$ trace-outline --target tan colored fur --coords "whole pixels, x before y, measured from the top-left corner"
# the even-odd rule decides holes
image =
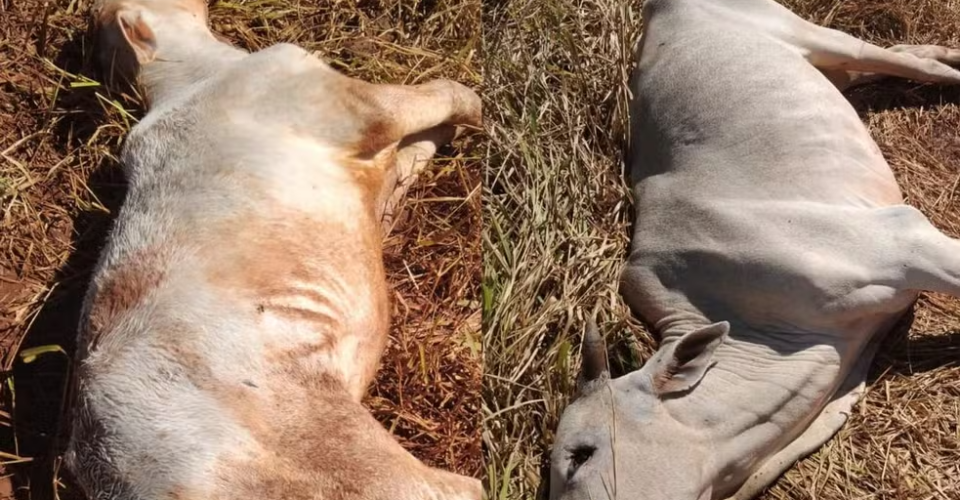
[[[402,448],[359,402],[374,376],[388,336],[390,303],[382,258],[381,237],[417,171],[454,125],[480,125],[480,99],[462,85],[440,81],[417,86],[373,85],[343,76],[315,57],[292,45],[279,45],[251,55],[219,42],[207,29],[203,3],[181,0],[104,0],[94,11],[101,33],[101,60],[132,65],[152,108],[125,143],[123,157],[131,188],[94,277],[81,327],[74,426],[67,462],[91,500],[204,500],[250,498],[267,500],[480,499],[480,481],[426,467]],[[116,58],[136,43],[156,58]]]

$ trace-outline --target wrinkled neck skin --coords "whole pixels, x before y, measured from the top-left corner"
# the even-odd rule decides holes
[[[664,408],[678,422],[700,432],[708,444],[706,468],[702,477],[711,484],[714,499],[728,498],[767,459],[796,438],[819,414],[844,379],[840,360],[857,350],[836,339],[820,334],[780,333],[759,330],[731,321],[731,333],[714,354],[713,364],[698,385],[687,393],[663,400]],[[689,330],[689,322],[682,322],[683,326],[669,327],[662,331],[663,344],[674,341]],[[712,322],[702,318],[704,326]]]
[[[143,64],[140,68],[139,81],[150,108],[156,108],[177,100],[181,96],[189,94],[212,76],[222,71],[223,67],[247,56],[246,52],[216,39],[201,19],[185,14],[177,16],[157,16],[150,24],[156,39],[156,56],[153,61]]]

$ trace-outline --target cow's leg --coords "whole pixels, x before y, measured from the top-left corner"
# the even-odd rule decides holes
[[[913,207],[899,206],[879,210],[877,214],[884,227],[885,238],[892,244],[888,253],[893,256],[890,269],[898,282],[892,285],[902,290],[929,291],[938,292],[960,297],[960,240],[950,238],[934,227],[924,215]]]
[[[462,125],[478,127],[482,125],[481,102],[477,94],[463,85],[447,80],[436,80],[424,84],[410,86],[406,85],[368,84],[357,82],[355,92],[356,97],[369,103],[374,116],[368,117],[363,147],[367,153],[376,153],[389,146],[396,145],[406,138],[445,125]]]
[[[408,137],[403,140],[398,147],[396,157],[395,166],[386,173],[383,186],[378,204],[382,211],[381,222],[385,234],[390,232],[397,217],[402,210],[402,204],[406,193],[439,147],[453,140],[456,134],[456,127],[443,125]]]
[[[886,49],[873,45],[842,32],[817,25],[805,20],[773,0],[754,0],[747,2],[731,2],[730,11],[732,21],[736,23],[746,21],[754,28],[768,33],[788,45],[796,47],[807,59],[841,89],[887,76],[893,76],[924,82],[960,84],[960,72],[949,65],[960,64],[960,51],[934,46],[898,46]]]
[[[906,264],[909,270],[906,281],[910,289],[944,293],[956,297],[960,297],[960,241],[949,237],[945,235],[928,223],[928,226],[919,230],[916,236],[916,245],[913,249]]]
[[[921,82],[960,84],[960,71],[951,67],[951,64],[960,64],[960,51],[939,46],[912,46],[902,45],[886,49],[873,45],[841,32],[808,24],[796,43],[806,52],[807,59],[819,69],[841,89],[889,76],[905,78]]]
[[[388,232],[397,214],[401,201],[427,160],[433,156],[437,148],[453,139],[459,125],[478,127],[482,125],[481,102],[479,96],[471,90],[459,84],[444,80],[438,80],[417,86],[359,84],[358,96],[372,104],[377,113],[367,125],[361,154],[369,155],[378,154],[388,148],[396,148],[395,161],[389,164],[378,200],[378,208],[384,230]]]
[[[922,59],[934,60],[947,65],[954,66],[960,65],[960,50],[938,46],[926,45],[898,45],[885,49],[891,52],[902,54]],[[842,91],[855,86],[874,82],[886,78],[891,75],[886,74],[855,71],[848,71],[840,69],[820,67],[821,71]]]
[[[767,460],[753,473],[734,495],[726,500],[750,500],[755,498],[799,460],[815,452],[835,435],[846,422],[852,408],[863,394],[864,384],[860,376],[857,385],[842,392],[824,408],[820,414],[801,435]]]

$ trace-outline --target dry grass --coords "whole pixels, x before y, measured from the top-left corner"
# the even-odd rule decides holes
[[[558,417],[571,391],[576,367],[576,343],[582,323],[582,311],[600,307],[604,331],[623,330],[625,339],[641,332],[621,304],[614,284],[628,241],[628,192],[621,179],[620,154],[626,127],[626,79],[639,24],[637,8],[630,2],[599,0],[579,3],[535,0],[514,0],[484,11],[484,21],[485,41],[485,60],[486,114],[492,146],[485,182],[484,299],[484,443],[487,456],[487,487],[493,499],[535,498]]]
[[[68,479],[55,475],[60,402],[68,358],[46,353],[27,365],[15,354],[23,347],[57,345],[72,353],[80,298],[107,228],[124,194],[123,178],[114,159],[124,135],[142,112],[135,97],[113,93],[97,84],[98,75],[91,65],[92,43],[86,32],[90,0],[0,0],[0,263],[0,346],[3,365],[2,406],[0,414],[0,459],[3,475],[13,475],[18,499],[78,498]],[[409,450],[429,464],[477,476],[482,471],[480,452],[480,296],[480,153],[484,148],[480,137],[473,135],[444,150],[411,192],[405,217],[385,245],[389,278],[394,287],[394,330],[379,377],[366,402]],[[372,81],[415,83],[444,76],[475,87],[480,84],[479,56],[480,42],[480,0],[383,0],[323,2],[318,1],[240,0],[215,2],[210,8],[213,28],[235,44],[254,51],[283,40],[317,51],[346,74]]]
[[[545,494],[548,451],[559,414],[570,396],[578,362],[577,345],[584,312],[599,309],[603,330],[615,343],[615,372],[632,368],[652,352],[653,340],[621,304],[616,291],[617,275],[628,244],[629,194],[621,178],[626,96],[624,84],[639,26],[638,2],[594,1],[512,0],[484,10],[485,39],[485,74],[486,98],[492,151],[485,182],[484,291],[484,441],[490,498],[533,499]],[[885,345],[874,366],[871,387],[842,432],[816,454],[800,462],[761,498],[783,500],[911,500],[960,499],[960,299],[929,295],[920,300],[912,323],[904,323]],[[851,96],[890,162],[909,200],[948,234],[960,237],[960,90],[896,82],[888,82],[858,90]],[[878,44],[935,43],[960,47],[960,3],[955,0],[794,0],[783,2],[810,20],[844,30]]]

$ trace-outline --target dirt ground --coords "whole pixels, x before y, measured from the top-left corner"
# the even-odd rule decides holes
[[[628,244],[631,209],[620,156],[625,135],[627,92],[625,86],[640,25],[640,2],[533,0],[508,0],[484,9],[485,39],[485,60],[486,113],[492,146],[484,184],[484,297],[484,379],[486,482],[492,499],[546,499],[549,449],[560,414],[573,393],[579,361],[578,343],[585,313],[597,310],[614,355],[613,372],[632,370],[651,355],[656,342],[623,306],[615,286]],[[873,366],[868,392],[842,431],[814,455],[800,462],[760,498],[764,500],[957,500],[960,493],[960,299],[925,294],[918,303],[913,317],[901,324],[884,345]],[[890,163],[909,203],[921,209],[945,233],[960,238],[960,88],[887,81],[852,91],[849,95]],[[785,0],[785,4],[812,21],[840,29],[879,45],[935,43],[960,48],[960,2],[953,0]]]
[[[59,466],[58,454],[65,440],[60,431],[63,390],[73,348],[80,303],[93,262],[124,195],[124,180],[115,159],[124,135],[143,112],[133,92],[114,92],[97,83],[100,77],[91,59],[93,48],[86,17],[93,0],[0,0],[0,360],[3,372],[0,400],[0,473],[5,479],[0,498],[35,499],[80,498]],[[429,464],[478,477],[483,469],[480,454],[480,291],[480,193],[482,137],[476,133],[445,149],[411,191],[405,217],[386,243],[386,261],[393,290],[394,328],[379,376],[366,401],[374,414],[410,451]],[[480,0],[392,0],[326,1],[236,0],[211,3],[213,29],[236,45],[253,51],[280,42],[291,42],[319,52],[338,69],[350,75],[377,82],[416,83],[443,76],[477,88],[480,83]]]

